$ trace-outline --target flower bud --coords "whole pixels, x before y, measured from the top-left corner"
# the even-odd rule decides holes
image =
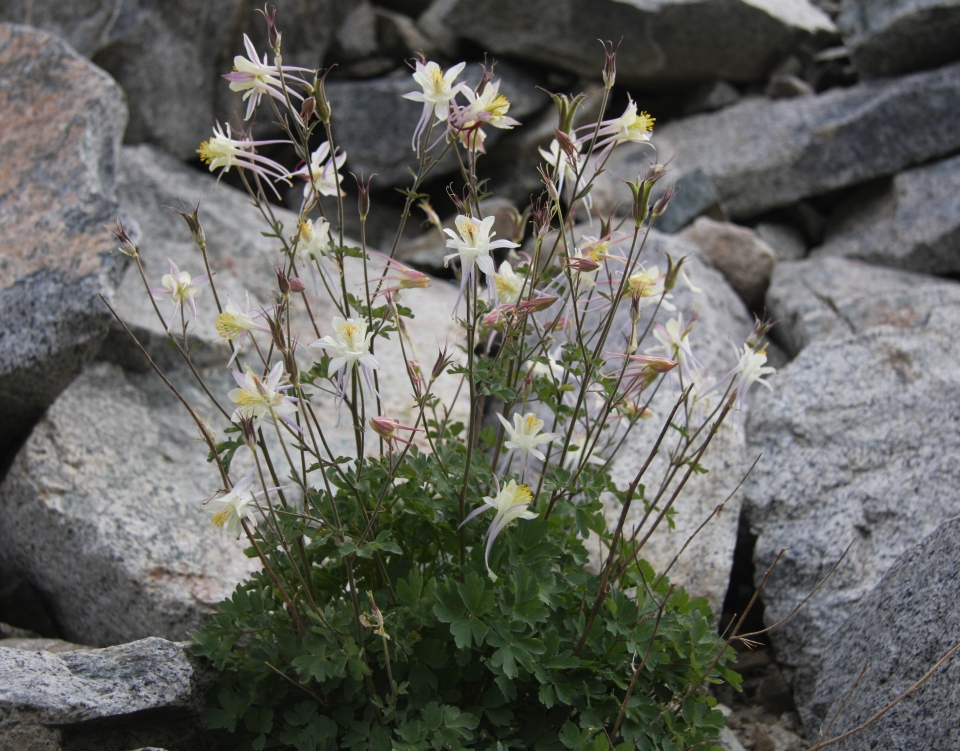
[[[666,210],[670,201],[680,190],[674,186],[668,186],[661,197],[655,204],[652,210],[652,216],[655,218],[663,214]]]
[[[290,277],[287,281],[290,292],[298,293],[302,292],[307,288],[303,280],[297,277]]]
[[[437,358],[432,368],[431,375],[431,383],[437,379],[441,375],[445,372],[446,368],[454,362],[455,357],[449,354],[446,344],[443,349],[438,352]]]
[[[277,279],[278,287],[282,295],[287,296],[290,291],[290,285],[289,280],[284,271],[281,267],[277,267],[275,271]]]
[[[268,35],[269,45],[276,55],[280,55],[281,39],[281,34],[276,27],[276,6],[269,10],[266,4],[261,12],[268,28]]]
[[[116,222],[116,228],[108,228],[121,243],[116,251],[122,254],[134,258],[138,258],[138,252],[136,246],[126,231],[118,215]]]
[[[422,385],[423,381],[420,366],[418,362],[414,360],[406,360],[406,365],[415,394],[416,398],[419,399],[422,397]]]
[[[685,258],[681,258],[679,261],[675,262],[671,256],[667,254],[668,269],[664,279],[664,287],[665,291],[669,292],[675,287],[684,262],[685,262]]]
[[[365,221],[368,215],[370,206],[370,184],[375,174],[370,176],[364,183],[362,173],[359,179],[354,174],[353,176],[357,185],[358,193],[358,210],[361,221]]]
[[[604,49],[605,57],[605,62],[602,75],[605,89],[610,90],[615,85],[616,73],[616,58],[621,41],[617,43],[616,47],[614,47],[612,41],[605,42],[601,40]]]
[[[516,305],[516,312],[524,315],[545,310],[551,307],[559,299],[556,297],[548,296],[534,298],[530,300],[522,302]]]
[[[550,94],[557,107],[559,123],[558,129],[567,135],[573,131],[573,121],[577,110],[585,97],[584,93],[571,98],[564,94]]]
[[[302,122],[306,125],[314,115],[316,107],[316,99],[312,96],[305,98],[301,107],[300,116]]]
[[[555,136],[560,147],[566,155],[572,164],[576,164],[579,156],[579,152],[573,139],[558,128],[555,131]]]
[[[398,419],[383,416],[379,416],[370,419],[370,425],[377,434],[386,439],[391,439],[400,423]]]
[[[587,257],[566,258],[563,263],[569,268],[575,271],[583,273],[589,273],[597,270],[602,266],[599,262]]]
[[[254,423],[254,418],[251,416],[242,416],[239,420],[242,438],[245,444],[251,451],[256,452],[258,446],[257,441],[257,435]]]

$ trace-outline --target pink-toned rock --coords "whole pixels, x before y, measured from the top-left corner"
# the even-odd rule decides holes
[[[22,26],[0,25],[0,198],[0,360],[0,449],[18,439],[95,354],[107,330],[107,312],[97,294],[111,292],[121,265],[110,253],[115,244],[103,226],[114,222],[119,208],[114,196],[114,170],[127,116],[123,92],[109,76],[94,66],[56,37]]]

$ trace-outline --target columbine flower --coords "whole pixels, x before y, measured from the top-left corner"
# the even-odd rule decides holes
[[[323,142],[312,155],[310,165],[305,165],[288,176],[300,176],[307,181],[304,190],[304,198],[309,199],[313,194],[315,188],[317,193],[322,196],[332,196],[345,194],[339,187],[342,182],[342,177],[339,172],[345,162],[347,157],[345,152],[338,153],[334,158],[330,156],[330,149],[329,142]]]
[[[499,301],[503,304],[511,305],[518,302],[523,292],[525,285],[525,277],[516,274],[509,262],[505,260],[500,266],[499,271],[495,274],[494,281],[496,291]]]
[[[683,371],[695,376],[700,376],[702,370],[702,366],[693,354],[689,339],[690,334],[697,320],[696,315],[688,323],[684,323],[683,314],[679,313],[677,318],[670,318],[665,325],[658,323],[654,325],[653,335],[660,345],[647,350],[648,354],[661,351],[668,357],[676,359]]]
[[[318,261],[328,256],[333,249],[330,233],[331,224],[323,218],[315,220],[305,219],[299,223],[297,239],[296,254],[298,260],[308,262],[312,260]]]
[[[510,102],[505,96],[499,93],[500,80],[486,84],[481,93],[477,94],[469,88],[464,87],[463,92],[470,104],[459,113],[459,127],[468,128],[476,124],[487,124],[500,129],[511,129],[520,123],[506,114],[510,107]]]
[[[659,303],[663,309],[670,311],[676,310],[675,306],[667,301],[672,299],[672,295],[665,290],[665,274],[660,273],[658,266],[654,265],[647,269],[642,268],[629,277],[623,293],[624,297],[631,297],[637,299],[637,304],[640,309],[651,303]]]
[[[290,417],[297,412],[296,398],[286,396],[283,392],[292,386],[288,384],[281,385],[287,379],[282,362],[277,362],[266,377],[262,379],[248,366],[246,373],[242,374],[235,369],[230,370],[239,387],[229,392],[228,396],[237,406],[230,420],[239,424],[242,419],[253,419],[254,427],[258,427],[265,418],[273,421],[279,419],[299,433],[300,429]]]
[[[256,494],[251,491],[255,469],[251,469],[245,477],[235,484],[232,490],[219,497],[215,497],[206,502],[204,506],[207,511],[213,515],[212,523],[216,527],[225,528],[228,533],[234,534],[244,519],[254,526],[257,522],[256,511],[256,495],[262,495],[262,491]]]
[[[423,111],[413,135],[412,146],[416,152],[418,140],[431,123],[431,113],[441,122],[446,122],[448,118],[450,102],[454,99],[457,93],[465,88],[465,84],[461,83],[454,86],[454,82],[465,66],[464,61],[443,72],[436,62],[417,61],[413,75],[414,81],[422,87],[422,92],[411,92],[403,95],[405,99],[424,103]]]
[[[512,480],[501,490],[498,483],[496,497],[483,497],[484,505],[475,510],[464,519],[460,526],[465,524],[489,509],[496,509],[496,514],[486,534],[485,562],[488,574],[492,581],[496,581],[496,577],[489,565],[489,555],[493,542],[508,524],[519,518],[530,520],[537,518],[538,513],[528,510],[532,498],[532,494],[528,486]]]
[[[240,352],[239,346],[246,337],[251,336],[253,330],[269,333],[270,329],[266,326],[258,324],[254,321],[254,317],[261,317],[263,313],[257,312],[250,316],[251,309],[248,300],[245,312],[228,295],[228,303],[221,314],[215,320],[215,327],[220,337],[233,342],[237,345],[233,355],[227,365],[230,365]]]
[[[559,194],[563,193],[565,181],[575,185],[573,192],[574,196],[585,188],[589,181],[583,167],[585,156],[581,153],[582,143],[576,139],[571,139],[573,150],[572,154],[561,149],[559,142],[556,138],[551,141],[549,151],[539,147],[539,153],[551,167],[559,166],[556,187]],[[589,212],[593,205],[592,195],[588,193],[583,199],[584,206]],[[584,172],[578,180],[577,175],[582,171]]]
[[[234,166],[256,172],[268,180],[268,184],[273,188],[273,181],[287,180],[288,174],[281,164],[256,153],[255,148],[261,145],[289,143],[285,140],[275,140],[257,141],[247,138],[234,139],[228,123],[225,133],[218,122],[213,129],[213,137],[201,143],[198,152],[202,162],[208,164],[211,172],[217,169],[227,172]]]
[[[456,231],[447,228],[443,231],[451,238],[446,241],[446,246],[458,252],[444,256],[444,263],[446,267],[451,259],[459,257],[461,264],[461,287],[453,310],[455,314],[469,282],[472,277],[474,264],[487,275],[488,289],[495,291],[495,265],[489,251],[500,248],[514,248],[520,246],[508,240],[490,240],[496,233],[491,231],[495,218],[491,216],[480,220],[464,215],[458,215],[455,222]]]
[[[767,381],[763,380],[763,376],[776,373],[776,369],[765,365],[767,359],[765,346],[755,351],[749,345],[744,344],[737,364],[732,371],[718,381],[712,390],[725,386],[726,382],[733,378],[733,388],[737,393],[733,409],[740,413],[742,421],[743,407],[749,390],[754,383],[759,383],[772,392],[772,386]]]
[[[156,298],[169,295],[174,305],[174,311],[168,327],[168,332],[172,328],[174,321],[184,305],[188,306],[195,319],[197,315],[195,297],[200,291],[200,287],[209,282],[209,276],[204,274],[194,278],[187,271],[180,271],[176,264],[168,258],[170,273],[163,276],[161,280],[162,287],[150,289],[151,295]]]
[[[322,349],[333,356],[327,371],[332,380],[337,373],[341,373],[339,381],[339,391],[343,393],[343,382],[347,372],[355,366],[359,367],[372,392],[371,372],[380,368],[374,356],[370,353],[369,348],[373,333],[367,333],[367,321],[363,318],[345,320],[341,317],[333,317],[332,322],[336,337],[328,335],[308,345]]]
[[[518,413],[513,414],[513,423],[512,427],[501,414],[497,414],[508,435],[508,439],[504,445],[509,451],[504,460],[503,470],[508,465],[514,450],[520,450],[521,480],[525,471],[530,454],[544,462],[546,457],[537,447],[541,445],[548,444],[561,436],[551,433],[541,433],[544,423],[536,414],[531,412],[522,416]]]
[[[272,75],[277,70],[268,64],[267,54],[264,54],[262,63],[258,62],[258,57],[255,49],[248,36],[244,34],[244,44],[249,57],[235,56],[234,61],[233,72],[222,76],[230,82],[230,89],[237,92],[244,91],[243,100],[249,102],[244,119],[249,120],[258,106],[262,95],[266,94],[284,103],[284,98],[279,89],[281,82]]]
[[[601,154],[619,144],[628,142],[641,143],[648,142],[656,119],[644,111],[638,114],[635,102],[630,98],[626,109],[620,117],[602,122],[598,134],[599,140],[597,146]]]

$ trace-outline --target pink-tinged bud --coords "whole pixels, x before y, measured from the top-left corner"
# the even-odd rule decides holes
[[[286,296],[290,290],[289,280],[282,268],[278,267],[275,270],[277,279],[278,287],[282,295]]]
[[[482,327],[487,328],[491,328],[498,331],[502,331],[507,322],[504,312],[511,311],[515,308],[512,304],[498,307],[486,314],[481,320]]]
[[[597,270],[601,267],[600,263],[589,258],[585,257],[575,258],[568,258],[564,260],[564,264],[569,268],[575,271],[583,273],[589,273]]]
[[[531,299],[517,304],[516,311],[525,315],[531,313],[543,311],[551,307],[559,298],[550,296],[544,296]]]
[[[268,28],[268,36],[269,44],[274,53],[280,55],[281,39],[281,34],[276,27],[276,7],[270,8],[265,4],[264,8],[261,12]]]
[[[431,372],[431,383],[444,373],[449,366],[454,362],[456,358],[448,352],[446,344],[443,349],[439,351]]]
[[[316,100],[312,95],[303,100],[300,113],[301,120],[306,126],[315,113],[316,105]]]
[[[605,88],[608,90],[612,89],[615,84],[616,74],[616,58],[621,41],[617,43],[616,48],[611,41],[605,42],[601,40],[604,49],[605,57],[605,62],[602,76]]]
[[[419,363],[414,360],[408,360],[406,363],[407,370],[417,399],[421,398],[423,394],[423,387],[422,389],[423,380]]]
[[[362,175],[359,179],[354,174],[353,176],[357,185],[358,193],[358,211],[361,221],[365,221],[368,215],[370,206],[370,184],[375,174],[371,175],[365,182]]]
[[[652,210],[652,216],[655,218],[663,214],[666,210],[670,201],[680,190],[674,186],[668,186],[661,197],[655,204]]]
[[[288,280],[288,286],[290,291],[295,293],[299,293],[303,292],[306,288],[306,286],[302,279],[295,277],[290,277]]]
[[[664,357],[657,357],[642,355],[637,355],[630,358],[631,363],[638,363],[643,371],[655,373],[665,373],[671,371],[677,366],[677,362]]]
[[[138,252],[136,246],[126,231],[118,215],[115,228],[108,227],[120,243],[116,251],[132,258],[138,258]]]
[[[400,423],[398,419],[383,416],[379,416],[370,419],[370,424],[374,431],[384,438],[389,439],[393,438],[394,434]]]

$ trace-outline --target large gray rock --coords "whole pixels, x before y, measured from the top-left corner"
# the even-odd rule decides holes
[[[936,67],[960,58],[960,2],[952,0],[843,0],[837,23],[851,52],[855,67],[863,76],[883,76]]]
[[[960,272],[960,156],[905,171],[895,176],[889,188],[880,193],[865,191],[865,195],[855,197],[837,209],[837,218],[828,227],[824,245],[813,252],[818,255],[842,256],[931,274],[952,274]]]
[[[838,717],[827,737],[836,737],[869,719],[913,685],[944,655],[960,641],[960,518],[944,522],[935,532],[900,557],[870,594],[855,606],[848,620],[830,636],[832,648],[824,652],[814,696],[802,709],[809,737],[816,738],[821,727],[839,711]],[[960,660],[956,655],[915,692],[874,724],[833,746],[843,751],[888,748],[909,751],[960,749],[960,725],[957,721],[957,708],[960,704]],[[846,694],[865,666],[866,670],[846,704],[840,708]]]
[[[423,104],[401,98],[404,94],[420,89],[405,69],[384,78],[358,81],[330,81],[326,87],[333,114],[334,135],[337,145],[347,153],[347,170],[359,175],[376,173],[375,187],[408,185],[413,181],[407,168],[416,169],[418,161],[411,147],[411,139],[423,109]],[[544,107],[549,100],[546,94],[536,87],[544,83],[536,76],[510,63],[497,63],[494,78],[502,80],[499,90],[511,103],[508,115],[522,121]],[[449,155],[431,173],[431,179],[458,170],[457,160]],[[475,86],[480,80],[479,65],[471,64],[465,69],[460,78]],[[485,146],[491,147],[502,137],[505,131],[487,126]],[[442,129],[434,130],[434,140],[441,137]],[[435,149],[439,153],[443,147],[442,141]]]
[[[241,35],[248,32],[262,55],[267,50],[265,25],[253,5],[241,0],[215,0],[204,2],[164,0],[147,4],[131,0],[88,0],[66,3],[49,0],[15,0],[0,6],[0,18],[40,27],[62,35],[77,51],[87,56],[113,76],[126,91],[130,105],[130,122],[126,137],[128,143],[154,142],[182,159],[195,158],[198,144],[207,137],[216,118],[226,122],[240,106],[239,94],[231,93],[221,75],[230,71],[235,54],[245,54]],[[336,27],[355,0],[279,0],[277,19],[283,35],[284,64],[318,68]]]
[[[111,294],[122,264],[110,253],[116,246],[104,225],[112,224],[120,208],[114,196],[115,166],[126,117],[122,91],[110,78],[51,35],[20,26],[0,25],[0,146],[4,154],[0,174],[0,321],[0,451],[19,439],[96,352],[106,332],[108,320],[98,293]]]
[[[740,0],[705,0],[693,3],[680,0],[626,0],[571,0],[516,3],[505,0],[442,2],[442,9],[432,18],[493,53],[536,62],[599,79],[605,59],[597,40],[623,40],[617,62],[617,84],[651,87],[700,83],[720,78],[736,82],[761,81],[778,62],[799,49],[801,45],[821,46],[836,34],[829,17],[806,0],[763,0],[757,3]]]
[[[151,373],[126,373],[114,364],[94,363],[60,396],[23,446],[0,488],[0,507],[7,521],[0,531],[0,568],[16,571],[43,593],[68,640],[102,646],[150,636],[181,639],[201,622],[250,570],[255,562],[243,556],[243,544],[213,527],[201,503],[222,485],[215,464],[208,464],[195,425],[172,393]],[[207,415],[212,411],[199,388],[181,372],[173,376],[186,397]],[[224,372],[206,377],[225,388]]]
[[[689,340],[707,375],[719,378],[737,363],[729,341],[742,343],[752,331],[752,320],[742,302],[720,273],[697,257],[695,247],[685,241],[653,231],[643,251],[646,266],[657,265],[662,272],[666,266],[666,252],[676,259],[686,255],[689,278],[702,292],[696,294],[682,283],[674,289],[672,302],[677,311],[659,310],[656,320],[662,323],[682,313],[686,322],[697,312],[700,317]],[[749,467],[743,428],[737,415],[731,414],[704,456],[702,464],[709,470],[706,474],[693,474],[676,502],[673,528],[664,521],[639,553],[662,573],[705,519],[730,495]],[[720,513],[695,537],[668,574],[672,581],[685,587],[692,596],[705,596],[716,613],[720,612],[729,582],[740,512],[740,495],[732,497]],[[632,481],[650,453],[679,392],[675,387],[664,386],[650,404],[651,418],[641,420],[614,454],[610,467],[614,482],[623,489]],[[668,463],[667,454],[681,438],[672,431],[643,479],[649,500],[660,485]],[[619,311],[609,350],[621,351],[630,334],[628,307],[625,303]],[[634,504],[627,521],[628,534],[643,517],[643,504]],[[613,501],[607,507],[608,524],[615,525],[622,507]],[[681,480],[683,472],[674,477],[664,498],[668,499]],[[641,352],[657,344],[651,335],[641,347]],[[654,517],[640,530],[640,538],[647,532]],[[640,327],[647,326],[645,314]]]
[[[960,92],[960,64],[892,80],[871,81],[851,88],[831,90],[817,96],[774,101],[758,98],[748,99],[721,111],[676,121],[654,131],[652,142],[657,146],[659,163],[670,164],[672,180],[698,170],[713,184],[723,209],[733,218],[748,217],[810,197],[891,174],[926,161],[954,153],[960,148],[960,121],[953,115]],[[651,158],[650,148],[630,147],[616,150],[608,165],[611,174],[629,180],[646,172]],[[620,201],[629,208],[629,189],[614,182]]]
[[[840,338],[883,326],[909,330],[924,326],[930,315],[939,308],[960,306],[960,285],[950,281],[934,279],[929,276],[879,267],[861,262],[836,258],[819,258],[796,262],[781,263],[776,267],[767,297],[767,304],[771,317],[778,322],[774,334],[789,355],[794,356],[813,341],[829,338]]]
[[[199,727],[198,716],[204,690],[212,683],[212,671],[190,655],[188,645],[152,638],[105,649],[63,653],[37,652],[0,648],[0,750],[5,751],[60,751],[64,749],[97,749],[101,751],[127,751],[132,748],[161,745],[174,751],[193,751],[208,747],[210,740]]]
[[[868,266],[835,260],[818,268],[815,261],[779,265],[777,275],[802,277],[791,296],[783,292],[791,286],[774,281],[773,295],[796,313],[786,315],[786,328],[795,328],[795,342],[810,341],[781,373],[774,393],[761,395],[747,427],[751,448],[765,455],[747,484],[745,510],[752,531],[758,535],[754,557],[758,579],[782,548],[789,548],[764,589],[765,619],[769,625],[781,620],[810,593],[852,542],[849,556],[817,594],[795,616],[771,634],[780,661],[793,668],[798,704],[808,700],[820,656],[837,646],[829,636],[847,619],[859,600],[872,591],[900,554],[929,534],[942,521],[960,513],[960,472],[953,458],[960,450],[960,362],[955,337],[960,317],[960,298],[955,289],[929,290],[923,283],[897,282],[893,271],[883,284],[872,286]]]

